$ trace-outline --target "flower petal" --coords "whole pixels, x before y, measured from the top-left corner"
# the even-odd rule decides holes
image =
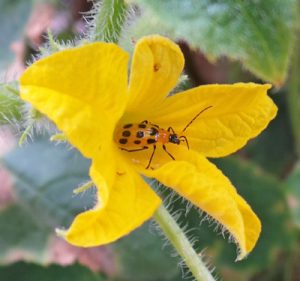
[[[126,111],[144,113],[161,102],[177,84],[179,77],[184,65],[184,57],[179,47],[169,39],[157,35],[145,37],[138,41],[135,48],[131,68],[129,91],[130,94],[128,106]]]
[[[231,85],[211,85],[201,86],[169,97],[152,113],[151,121],[166,129],[171,126],[179,135],[185,135],[191,148],[208,157],[222,157],[234,152],[243,146],[249,139],[258,135],[276,115],[277,109],[274,103],[267,95],[267,91],[271,85],[260,85],[252,83],[238,83]],[[205,110],[191,124],[184,133],[183,130],[202,110]]]
[[[259,220],[248,204],[238,195],[235,189],[227,178],[213,164],[196,152],[182,150],[177,153],[178,161],[172,161],[155,170],[145,170],[144,174],[149,177],[153,177],[164,184],[176,190],[181,195],[190,201],[208,214],[227,229],[234,238],[240,249],[238,259],[245,257],[254,247],[261,231],[261,225]]]
[[[21,97],[32,104],[36,108],[55,122],[59,129],[65,133],[70,142],[82,152],[86,157],[90,157],[96,153],[101,145],[102,140],[112,139],[112,134],[116,123],[122,114],[127,100],[126,94],[127,82],[127,71],[128,55],[124,51],[114,44],[102,43],[94,43],[77,48],[69,49],[59,52],[38,61],[33,64],[25,71],[20,80]]]
[[[109,243],[127,234],[139,226],[145,221],[150,218],[156,209],[162,203],[159,198],[128,163],[120,157],[117,160],[117,175],[115,179],[113,187],[109,188],[99,171],[98,167],[93,163],[91,170],[91,175],[97,186],[98,190],[98,205],[93,209],[80,214],[76,217],[69,229],[65,232],[59,231],[65,238],[70,243],[74,245],[86,247],[100,245]]]

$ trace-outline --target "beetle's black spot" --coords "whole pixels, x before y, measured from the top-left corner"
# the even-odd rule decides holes
[[[144,128],[142,129],[146,128],[146,124],[141,123],[141,124],[138,125],[139,128]]]
[[[151,130],[150,135],[153,136],[157,134],[158,132],[158,130],[156,128],[152,127]]]
[[[133,126],[133,124],[127,124],[122,127],[125,129],[129,128]]]
[[[139,131],[136,133],[136,137],[139,138],[143,138],[144,136],[144,132],[143,131]]]
[[[147,143],[150,144],[156,143],[156,140],[151,138],[147,140]]]
[[[127,139],[123,138],[122,137],[119,141],[120,144],[126,144],[127,143]]]
[[[134,143],[136,144],[140,144],[142,142],[139,140],[135,140]]]
[[[125,131],[123,131],[122,134],[123,137],[129,137],[131,134],[131,132],[127,130]]]

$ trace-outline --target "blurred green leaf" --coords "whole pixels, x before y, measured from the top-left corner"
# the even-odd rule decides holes
[[[49,235],[54,233],[54,228],[59,227],[68,227],[76,214],[92,206],[94,201],[93,189],[88,191],[75,197],[72,192],[77,186],[88,179],[88,175],[89,161],[85,159],[74,149],[69,149],[66,144],[55,145],[46,139],[38,139],[33,143],[29,144],[10,153],[2,160],[5,166],[10,172],[14,179],[15,192],[18,200],[17,202],[18,206],[2,211],[0,218],[4,221],[10,222],[9,226],[2,226],[6,231],[0,231],[1,241],[7,241],[7,244],[4,243],[0,244],[0,252],[4,252],[19,245],[22,249],[31,253],[32,249],[36,243],[36,235],[41,243],[46,240]],[[15,233],[19,220],[23,220],[22,230]],[[43,262],[40,258],[40,256],[36,256],[36,261]],[[15,214],[16,222],[12,219]],[[22,231],[27,234],[22,236]]]
[[[293,34],[297,12],[296,5],[296,0],[290,0],[244,1],[236,0],[218,1],[210,0],[200,1],[188,0],[184,1],[178,0],[167,0],[163,1],[155,0],[151,1],[143,0],[135,0],[145,11],[145,15],[140,19],[140,24],[147,27],[137,29],[153,34],[153,29],[160,34],[165,32],[175,38],[181,38],[187,40],[193,47],[198,47],[206,54],[208,58],[214,59],[225,55],[233,59],[241,60],[247,68],[259,77],[280,86],[284,81],[287,73],[290,54],[293,46]],[[165,26],[167,30],[162,29]],[[154,26],[150,25],[154,22]]]
[[[144,226],[133,232],[128,236],[123,238],[112,246],[117,262],[117,267],[119,270],[118,275],[121,281],[182,281],[182,275],[178,264],[180,260],[178,257],[173,257],[169,247],[164,247],[164,238],[155,233],[154,228],[150,233],[149,224],[145,224]]]
[[[289,84],[289,90],[287,94],[287,99],[289,108],[288,108],[291,126],[293,130],[293,134],[295,141],[295,145],[297,153],[300,158],[300,126],[299,122],[300,104],[300,78],[299,80],[300,74],[300,51],[299,47],[300,41],[300,30],[298,27],[297,34],[297,40],[295,45],[296,47],[293,54]]]
[[[23,31],[24,28],[29,16],[32,6],[32,0],[1,0],[0,3],[0,56],[0,69],[6,67],[13,57],[13,54],[10,50],[10,45],[13,41],[18,39]]]
[[[18,95],[18,86],[16,82],[12,82],[14,83],[1,83],[0,86],[0,125],[8,124],[12,123],[12,124],[21,119],[21,110],[23,102],[20,99]]]
[[[16,257],[24,256],[28,260],[37,260],[41,262],[44,261],[45,256],[45,248],[47,244],[48,237],[52,231],[50,229],[41,223],[37,223],[31,215],[21,206],[12,205],[0,212],[0,264],[8,263]]]
[[[300,227],[300,163],[298,163],[295,167],[293,171],[289,176],[287,180],[288,190],[287,189],[288,192],[291,210],[292,217],[295,224],[299,227]]]
[[[62,267],[55,265],[44,267],[32,264],[22,263],[17,263],[12,265],[4,267],[4,266],[0,267],[0,277],[1,281],[21,281],[52,281],[56,280],[63,281],[103,281],[107,279],[93,272],[82,266],[78,265],[74,265],[66,267]]]

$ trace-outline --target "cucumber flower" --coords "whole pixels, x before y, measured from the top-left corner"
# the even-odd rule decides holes
[[[252,83],[239,83],[231,85],[208,85],[196,87],[173,95],[168,95],[176,85],[184,66],[184,57],[179,47],[170,40],[156,35],[143,38],[137,42],[128,72],[129,54],[115,44],[100,42],[63,50],[33,63],[24,73],[20,80],[21,97],[54,122],[65,135],[70,143],[86,157],[92,160],[90,176],[97,188],[97,202],[94,208],[77,215],[68,230],[60,230],[60,234],[71,244],[86,247],[109,243],[129,233],[151,217],[162,201],[144,180],[143,176],[154,178],[169,187],[204,211],[231,234],[239,248],[239,259],[245,257],[254,247],[261,231],[260,221],[250,207],[238,193],[229,180],[207,157],[215,158],[229,155],[244,146],[248,140],[258,135],[276,115],[277,108],[267,94],[270,85],[260,85]]]

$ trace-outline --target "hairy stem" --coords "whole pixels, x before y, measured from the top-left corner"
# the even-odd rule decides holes
[[[163,205],[161,205],[154,214],[154,218],[158,224],[159,224],[165,235],[170,241],[173,245],[176,250],[183,259],[185,263],[197,281],[215,281],[209,270],[206,266],[201,259],[200,255],[197,254],[193,248],[190,242],[176,222]]]
[[[73,190],[74,195],[75,194],[78,194],[83,192],[93,187],[94,186],[94,182],[92,181],[90,181]]]
[[[30,133],[30,132],[34,126],[34,122],[32,119],[30,122],[23,132],[18,142],[19,146],[21,147],[24,143],[27,137]]]
[[[122,30],[122,28],[126,19],[127,13],[127,6],[123,0],[103,0],[101,4],[96,5],[96,9],[94,19],[92,34],[92,41],[100,41],[118,43]]]
[[[60,133],[56,134],[55,134],[50,137],[50,141],[53,142],[57,141],[58,142],[65,142],[67,141],[67,137],[64,135],[66,134]]]

